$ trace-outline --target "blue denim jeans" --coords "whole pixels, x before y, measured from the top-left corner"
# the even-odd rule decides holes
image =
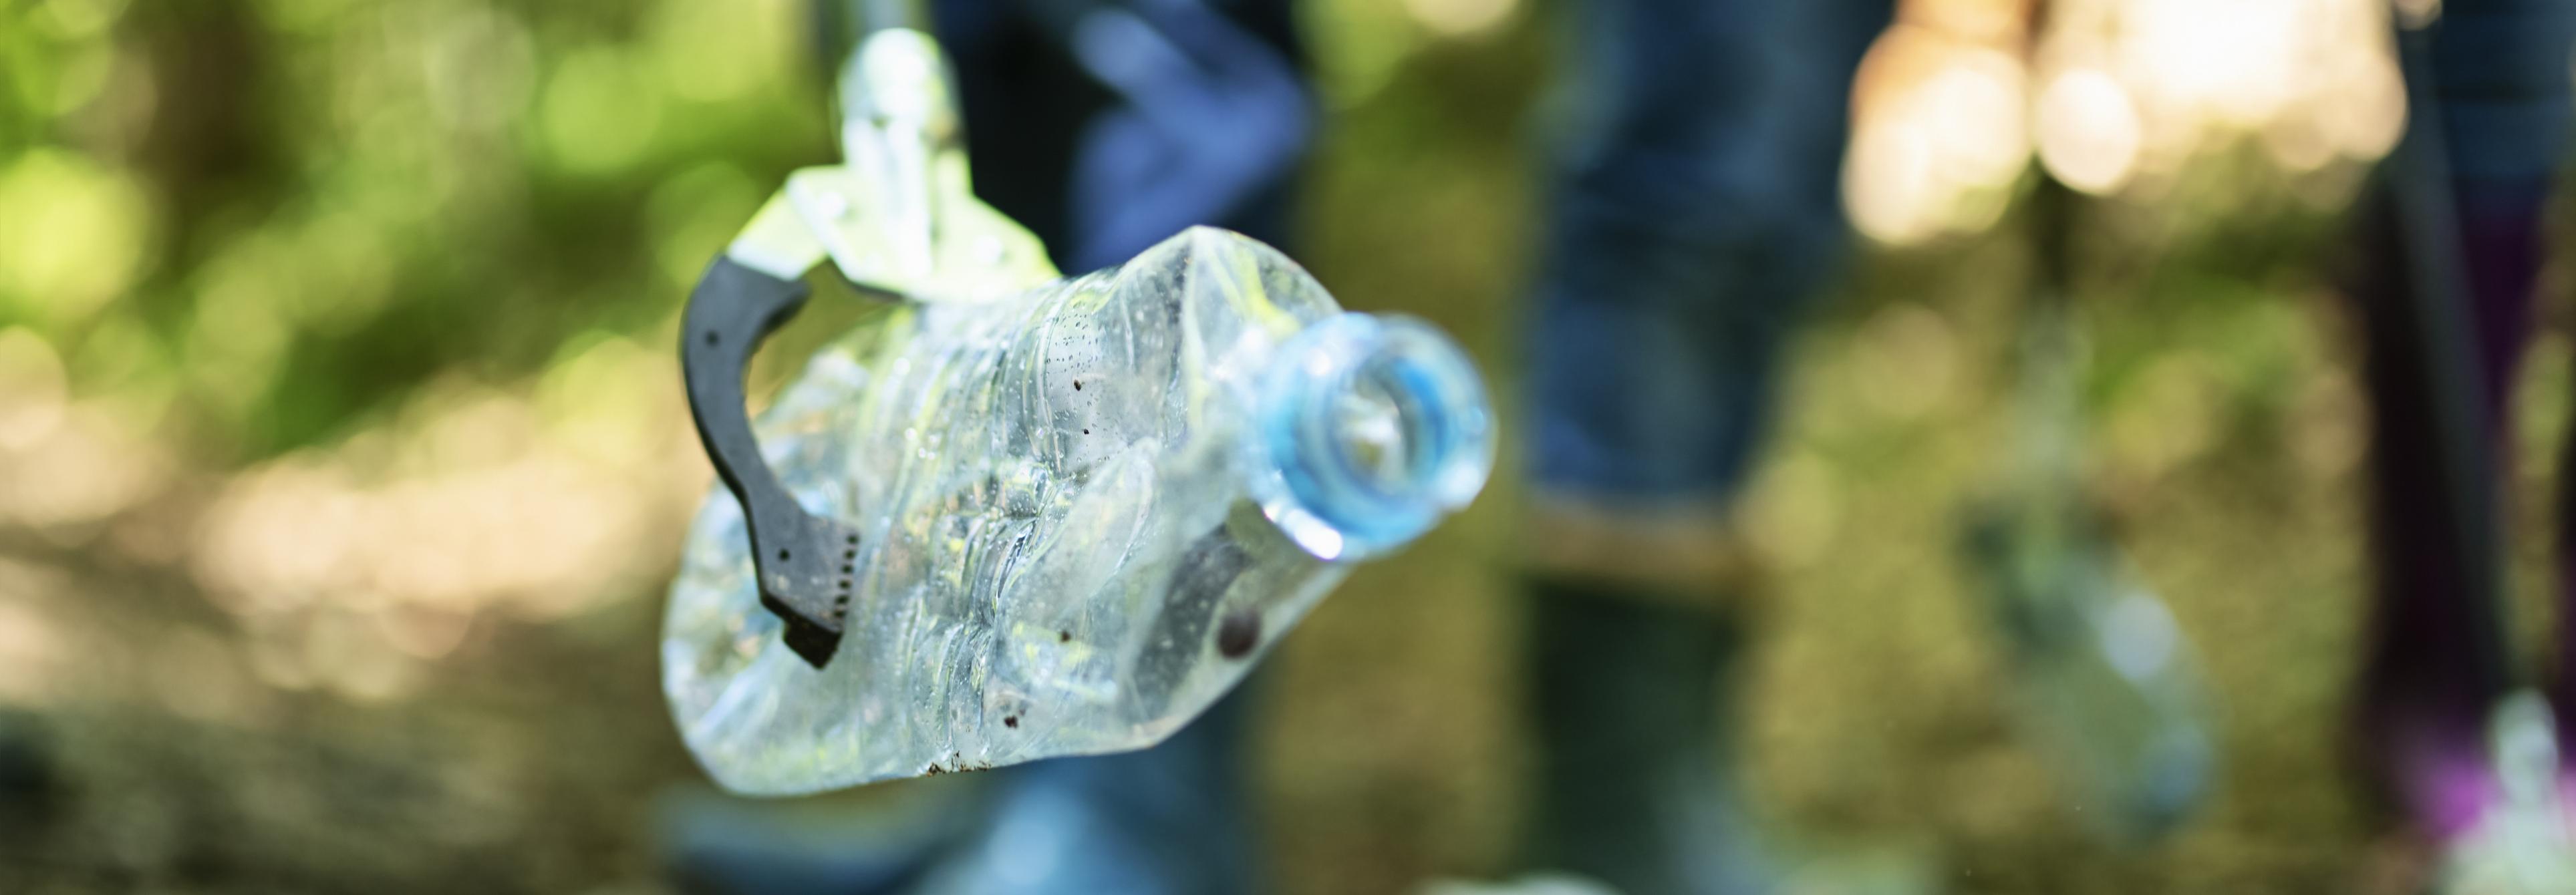
[[[1838,189],[1853,69],[1891,15],[1891,0],[1588,0],[1572,5],[1568,78],[1551,131],[1545,251],[1530,329],[1532,472],[1538,492],[1593,504],[1662,509],[1682,504],[1723,505],[1741,485],[1765,431],[1784,344],[1800,312],[1835,270],[1846,235]]]
[[[1211,224],[1283,246],[1294,179],[1311,145],[1314,102],[1288,0],[1178,0],[1035,3],[1024,0],[938,0],[930,6],[957,73],[978,196],[1038,234],[1068,275],[1121,263],[1162,239],[1192,225]]]

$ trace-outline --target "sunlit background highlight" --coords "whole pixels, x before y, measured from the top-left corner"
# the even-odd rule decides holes
[[[512,855],[492,871],[541,890],[652,891],[649,793],[694,779],[659,713],[649,642],[682,527],[708,485],[669,349],[684,289],[788,169],[829,158],[826,107],[795,2],[662,0],[607,7],[489,0],[261,0],[231,4],[0,0],[0,705],[60,724],[94,796],[61,860],[163,880],[198,860],[329,881],[434,880],[454,855]],[[2063,0],[2037,29],[2014,0],[1907,0],[1860,70],[1844,181],[1849,218],[1871,245],[1802,351],[1785,431],[1748,504],[1747,531],[1784,578],[1778,639],[1759,738],[1765,784],[1803,816],[1937,840],[1996,891],[2336,891],[2365,834],[2326,747],[2356,610],[2354,481],[2363,413],[2319,248],[2406,120],[2389,29],[2439,16],[2436,0]],[[2227,802],[2160,862],[2131,865],[2068,840],[2042,774],[2002,730],[1986,657],[1945,551],[1954,504],[1990,472],[2025,254],[2006,224],[2028,183],[2043,173],[2097,199],[2110,261],[2089,276],[2091,472],[2136,525],[2140,559],[2232,693],[2230,772],[2298,793]],[[1505,867],[1515,792],[1513,613],[1500,563],[1513,497],[1508,487],[1403,560],[1362,574],[1283,653],[1261,768],[1286,892],[1399,891],[1419,876]],[[1463,335],[1509,388],[1532,215],[1529,185],[1552,11],[1515,0],[1316,0],[1304,9],[1330,125],[1298,254],[1354,308],[1411,310]],[[2519,442],[2537,457],[2565,425],[2566,341],[2553,333],[2537,350]],[[347,816],[381,784],[419,813]],[[2151,883],[2093,886],[2105,866]],[[2516,548],[2525,592],[2542,554]]]

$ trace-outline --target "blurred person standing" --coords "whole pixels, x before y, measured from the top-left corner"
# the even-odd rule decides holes
[[[1546,235],[1528,332],[1531,502],[1525,530],[1534,732],[1540,755],[1529,858],[1532,870],[1578,875],[1631,895],[1781,892],[1803,869],[1775,849],[1734,768],[1753,591],[1732,518],[1769,426],[1787,344],[1800,314],[1838,269],[1847,236],[1838,194],[1852,80],[1862,55],[1892,17],[1891,0],[1594,0],[1567,6],[1565,84],[1551,129]]]
[[[2373,617],[2358,699],[2364,757],[2421,833],[2442,852],[2455,853],[2516,808],[2488,745],[2489,718],[2516,680],[2504,627],[2503,533],[2499,495],[2515,370],[2531,335],[2545,249],[2544,210],[2569,145],[2571,49],[2576,49],[2576,4],[2542,0],[2449,0],[2433,19],[2397,37],[2410,101],[2405,135],[2361,209],[2360,260],[2351,290],[2362,316],[2371,422]],[[2548,685],[2558,698],[2557,740],[2570,729],[2564,700],[2576,692],[2576,507],[2576,479],[2562,476],[2560,502],[2560,659]],[[2561,823],[2554,848],[2563,858],[2576,852]],[[2561,469],[2576,470],[2574,443]]]

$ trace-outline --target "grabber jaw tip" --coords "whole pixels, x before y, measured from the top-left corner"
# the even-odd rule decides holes
[[[857,578],[859,533],[835,519],[809,513],[783,488],[763,457],[749,421],[742,376],[762,340],[801,311],[809,295],[802,276],[828,259],[849,284],[894,300],[968,299],[1019,292],[1059,277],[1040,242],[1024,228],[972,196],[947,60],[930,34],[894,26],[873,31],[848,61],[841,85],[844,164],[800,169],[765,203],[693,290],[684,314],[681,359],[693,421],[717,471],[744,511],[761,602],[785,622],[784,640],[803,660],[821,669],[838,649]]]
[[[754,564],[763,605],[784,620],[783,640],[799,657],[818,669],[827,665],[843,638],[856,578],[856,560],[860,539],[856,531],[829,518],[808,514],[799,507],[762,507],[767,513],[753,512],[749,517],[770,516],[773,526],[786,525],[786,531],[767,540],[754,531]]]
[[[695,428],[717,473],[743,509],[761,601],[786,623],[786,641],[798,655],[819,669],[830,660],[841,638],[853,589],[859,537],[856,531],[834,520],[809,512],[786,490],[762,454],[750,424],[743,389],[744,370],[763,340],[802,309],[810,292],[798,276],[779,276],[762,266],[768,259],[759,255],[746,262],[729,253],[712,263],[691,295],[683,317],[681,355],[686,391]]]

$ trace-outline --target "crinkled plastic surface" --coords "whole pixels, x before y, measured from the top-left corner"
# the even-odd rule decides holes
[[[669,602],[662,648],[665,692],[687,745],[720,784],[747,793],[799,794],[884,779],[1144,747],[1167,737],[1235,684],[1345,573],[1287,540],[1250,496],[1272,469],[1252,431],[1262,376],[1283,341],[1339,310],[1319,284],[1276,250],[1224,230],[1191,229],[1122,266],[992,302],[910,305],[823,351],[755,424],[770,464],[807,509],[858,526],[857,595],[839,652],[819,671],[789,652],[755,593],[740,506],[719,486],[695,521]]]

